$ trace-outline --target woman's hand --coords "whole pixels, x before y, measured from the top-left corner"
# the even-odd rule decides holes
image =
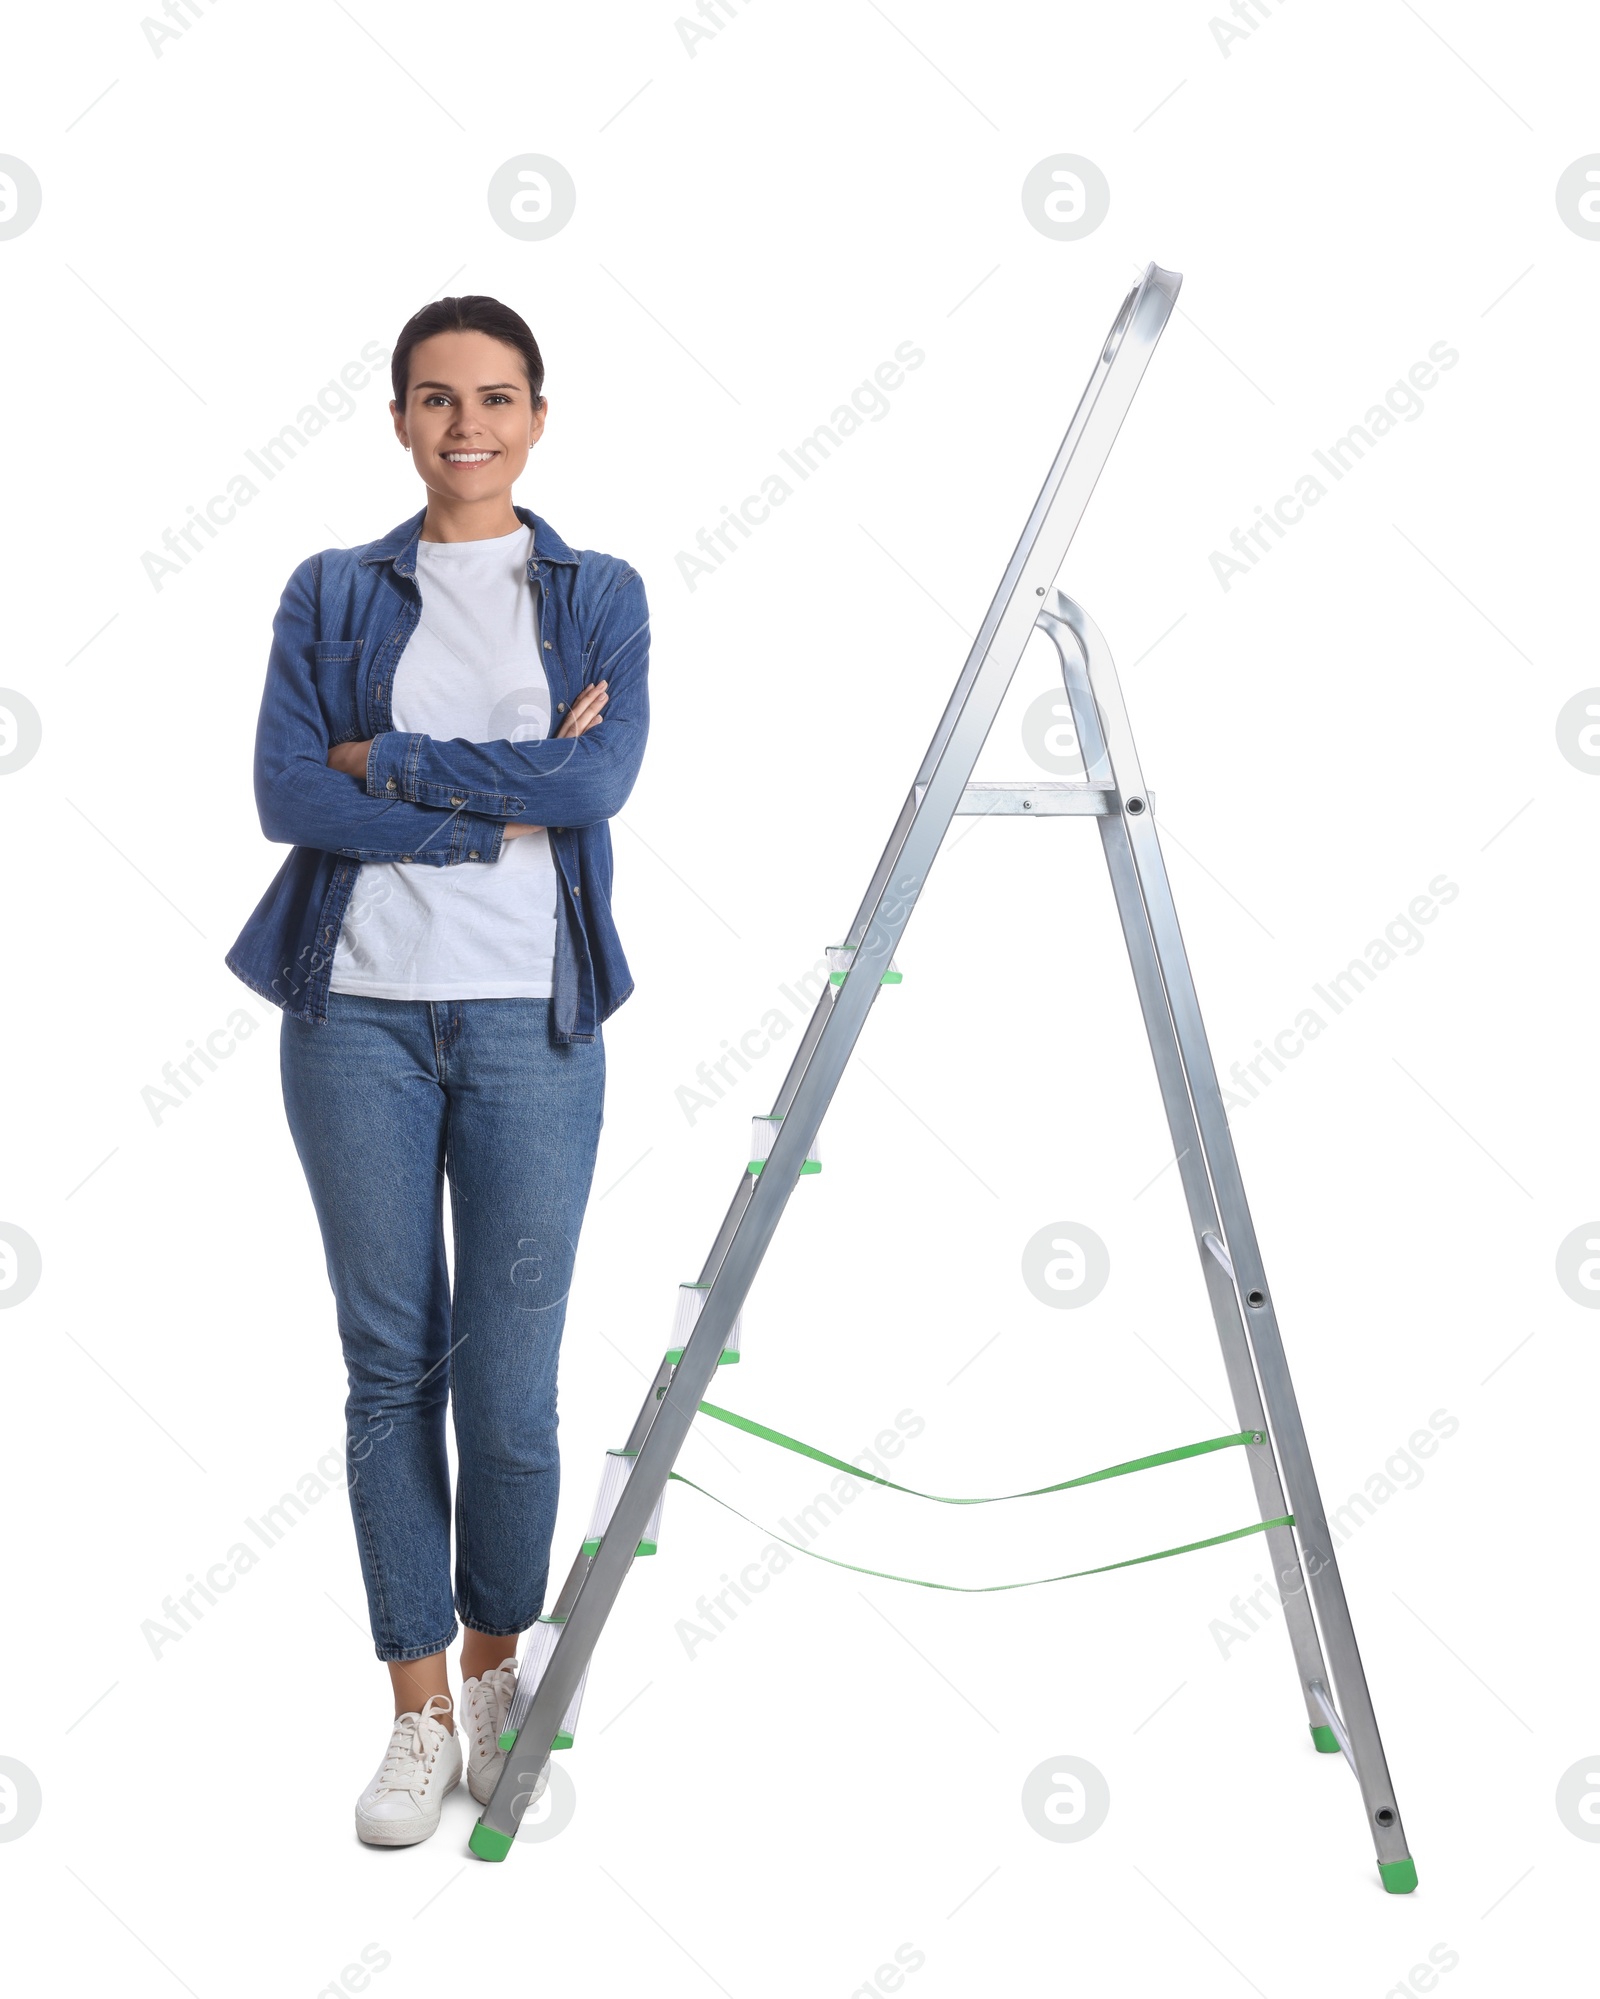
[[[558,738],[575,738],[602,721],[601,711],[609,697],[606,682],[602,681],[582,690],[563,720],[562,726],[556,733]],[[506,841],[545,829],[538,826],[515,824],[506,824],[503,837]]]
[[[556,732],[557,738],[575,738],[603,720],[601,712],[608,698],[608,682],[602,680],[582,690]]]
[[[582,690],[565,717],[556,738],[574,739],[602,720],[602,710],[609,697],[607,682],[603,680]],[[502,838],[507,841],[523,835],[544,830],[538,826],[507,824]]]
[[[367,765],[372,739],[362,741],[341,743],[332,747],[327,758],[327,766],[366,782]]]

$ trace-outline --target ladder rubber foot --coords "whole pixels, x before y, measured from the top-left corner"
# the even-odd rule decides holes
[[[505,1834],[487,1826],[480,1820],[474,1827],[468,1842],[469,1850],[480,1859],[488,1861],[503,1861],[511,1849],[514,1836]]]
[[[1340,1746],[1331,1726],[1324,1724],[1309,1724],[1311,1734],[1316,1750],[1320,1753],[1340,1753]]]
[[[1378,1863],[1381,1880],[1385,1891],[1391,1894],[1401,1894],[1413,1892],[1417,1885],[1417,1875],[1414,1861],[1409,1857],[1397,1861]]]

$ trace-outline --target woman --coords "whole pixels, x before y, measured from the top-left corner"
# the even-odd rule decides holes
[[[395,1714],[388,1752],[355,1806],[359,1838],[388,1846],[427,1838],[463,1768],[444,1654],[460,1623],[468,1788],[485,1803],[504,1762],[494,1746],[514,1683],[516,1640],[543,1609],[558,1493],[556,1382],[565,1304],[602,1121],[605,1062],[601,1025],[633,988],[611,915],[609,827],[635,782],[647,733],[648,608],[640,576],[618,557],[572,547],[510,494],[546,424],[542,357],[526,322],[496,299],[469,295],[429,304],[404,327],[392,356],[393,424],[428,493],[424,510],[374,544],[313,555],[292,574],[277,614],[255,751],[255,793],[265,836],[294,848],[226,959],[236,975],[282,1008],[281,1069],[286,1114],[320,1224],[348,1375],[347,1476],[375,1647],[390,1669]],[[453,1597],[446,1401],[458,1444]],[[454,1289],[442,1234],[442,1187],[449,1181]]]

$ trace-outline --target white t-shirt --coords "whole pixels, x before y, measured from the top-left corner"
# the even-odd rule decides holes
[[[557,884],[547,833],[543,830],[505,842],[498,862],[441,866],[364,863],[339,936],[330,984],[335,991],[395,999],[434,1000],[483,997],[547,997],[552,994]],[[542,661],[538,600],[527,576],[533,529],[523,524],[506,536],[458,542],[418,541],[415,572],[421,595],[421,617],[401,656],[392,695],[394,730],[476,742],[541,738],[547,735],[552,701]]]

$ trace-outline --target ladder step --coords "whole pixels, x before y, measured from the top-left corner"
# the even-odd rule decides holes
[[[520,1666],[516,1692],[498,1742],[499,1749],[509,1752],[515,1744],[565,1620],[547,1616],[536,1620],[530,1631],[528,1647]],[[571,1748],[591,1662],[587,1660],[551,1749]]]
[[[1234,1279],[1234,1270],[1230,1257],[1218,1236],[1209,1230],[1202,1233],[1202,1243],[1230,1279]]]
[[[1115,787],[1110,782],[1026,780],[971,783],[965,787],[955,812],[959,815],[1072,815],[1109,816],[1114,810]],[[927,786],[917,785],[918,801]]]
[[[850,971],[857,946],[847,945],[830,945],[827,949],[827,957],[830,970],[830,984],[836,988],[841,985]],[[901,983],[903,977],[891,955],[889,965],[881,975],[880,984]]]
[[[956,809],[957,816],[1115,816],[1117,791],[1112,783],[1080,781],[1018,781],[987,781],[966,785]],[[919,804],[927,785],[914,786]],[[1146,792],[1145,796],[1153,807],[1154,792]]]
[[[750,1173],[758,1176],[770,1154],[782,1117],[757,1117],[752,1120],[751,1156],[746,1170]],[[801,1174],[820,1173],[821,1165],[815,1140],[800,1169]]]
[[[582,1545],[582,1553],[591,1556],[597,1553],[614,1514],[616,1505],[636,1460],[637,1452],[620,1448],[608,1451],[593,1514],[590,1532]],[[658,1549],[661,1518],[665,1492],[664,1486],[635,1550],[637,1556],[654,1555]]]
[[[710,1289],[710,1284],[697,1282],[680,1284],[672,1338],[674,1343],[666,1352],[665,1359],[675,1367],[680,1360],[699,1317],[706,1296]],[[742,1308],[727,1333],[718,1365],[738,1363],[740,1356]]]
[[[1310,1691],[1324,1717],[1321,1731],[1332,1739],[1328,1743],[1318,1739],[1320,1725],[1312,1724],[1313,1739],[1321,1752],[1342,1751],[1353,1772],[1356,1767],[1348,1733],[1325,1684],[1314,1680],[1310,1685]]]

